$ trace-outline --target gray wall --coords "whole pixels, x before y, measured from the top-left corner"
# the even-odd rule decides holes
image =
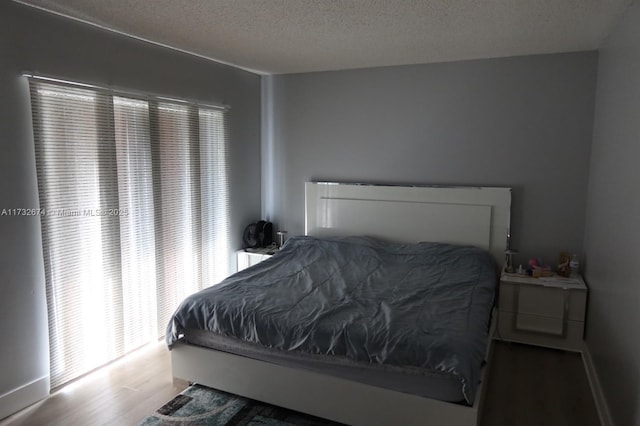
[[[474,61],[263,77],[263,156],[263,213],[292,235],[304,232],[304,181],[321,180],[383,183],[484,185],[513,187],[512,246],[522,251],[517,262],[538,255],[556,264],[560,250],[582,253],[597,65],[597,52],[585,52]]]
[[[638,164],[640,152],[640,6],[637,2],[628,11],[600,51],[592,157],[589,185],[585,246],[586,254],[586,277],[590,290],[586,337],[587,345],[592,356],[611,412],[617,425],[640,425],[640,298],[640,282],[638,278],[640,254],[640,168]]]
[[[212,103],[230,104],[230,139],[232,226],[235,246],[239,247],[241,232],[246,223],[260,215],[260,160],[256,153],[260,151],[261,81],[257,75],[107,32],[10,2],[1,1],[0,8],[0,208],[38,207],[35,164],[27,83],[20,73],[26,70],[67,79],[192,99]],[[48,374],[48,346],[43,266],[39,220],[34,218],[0,216],[0,335],[5,343],[0,346],[0,396]]]

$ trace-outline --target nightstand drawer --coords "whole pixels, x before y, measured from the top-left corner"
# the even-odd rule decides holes
[[[578,351],[582,350],[582,342],[584,327],[584,322],[567,320],[565,325],[565,323],[556,319],[523,315],[515,315],[509,312],[499,312],[498,329],[498,338],[505,340],[554,348]]]
[[[518,313],[515,317],[514,327],[515,331],[533,332],[553,335],[558,336],[564,336],[564,322],[562,318],[533,315]]]
[[[587,293],[584,291],[569,290],[533,284],[534,285],[513,284],[509,282],[503,282],[500,287],[499,306],[500,311],[515,312],[526,314],[553,317],[563,319],[565,314],[567,315],[569,320],[582,321],[584,320]]]
[[[532,286],[520,286],[517,292],[517,311],[519,315],[547,317],[559,319],[561,324],[565,314],[565,302],[568,304],[569,293],[560,289]]]

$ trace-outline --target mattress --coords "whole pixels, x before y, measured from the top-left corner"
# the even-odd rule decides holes
[[[191,342],[253,357],[268,357],[275,362],[291,362],[321,365],[323,369],[346,371],[350,367],[365,380],[383,382],[403,377],[408,392],[422,395],[419,377],[435,377],[436,382],[457,383],[458,391],[445,390],[438,399],[473,401],[487,345],[490,316],[497,280],[497,270],[492,256],[483,250],[437,243],[391,244],[364,237],[321,239],[310,237],[294,237],[272,258],[228,278],[218,285],[208,288],[185,299],[172,318],[167,329],[168,346],[189,332]],[[224,337],[224,342],[211,344],[210,333]],[[203,330],[209,334],[194,333],[190,330]]]

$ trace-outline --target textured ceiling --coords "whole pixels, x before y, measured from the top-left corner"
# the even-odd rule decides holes
[[[261,73],[287,73],[344,69],[574,51],[597,49],[631,0],[44,0],[15,0],[21,2],[133,36]]]

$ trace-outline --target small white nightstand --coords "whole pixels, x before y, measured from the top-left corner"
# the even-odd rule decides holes
[[[274,251],[273,249],[268,250],[266,249],[264,250],[257,250],[254,252],[248,252],[244,250],[240,250],[236,251],[237,267],[237,271],[240,271],[263,261],[272,256]]]
[[[581,276],[573,276],[569,279],[558,276],[546,278],[535,278],[504,273],[501,277],[499,299],[498,332],[496,337],[505,340],[572,351],[582,351],[585,312],[588,290]]]

